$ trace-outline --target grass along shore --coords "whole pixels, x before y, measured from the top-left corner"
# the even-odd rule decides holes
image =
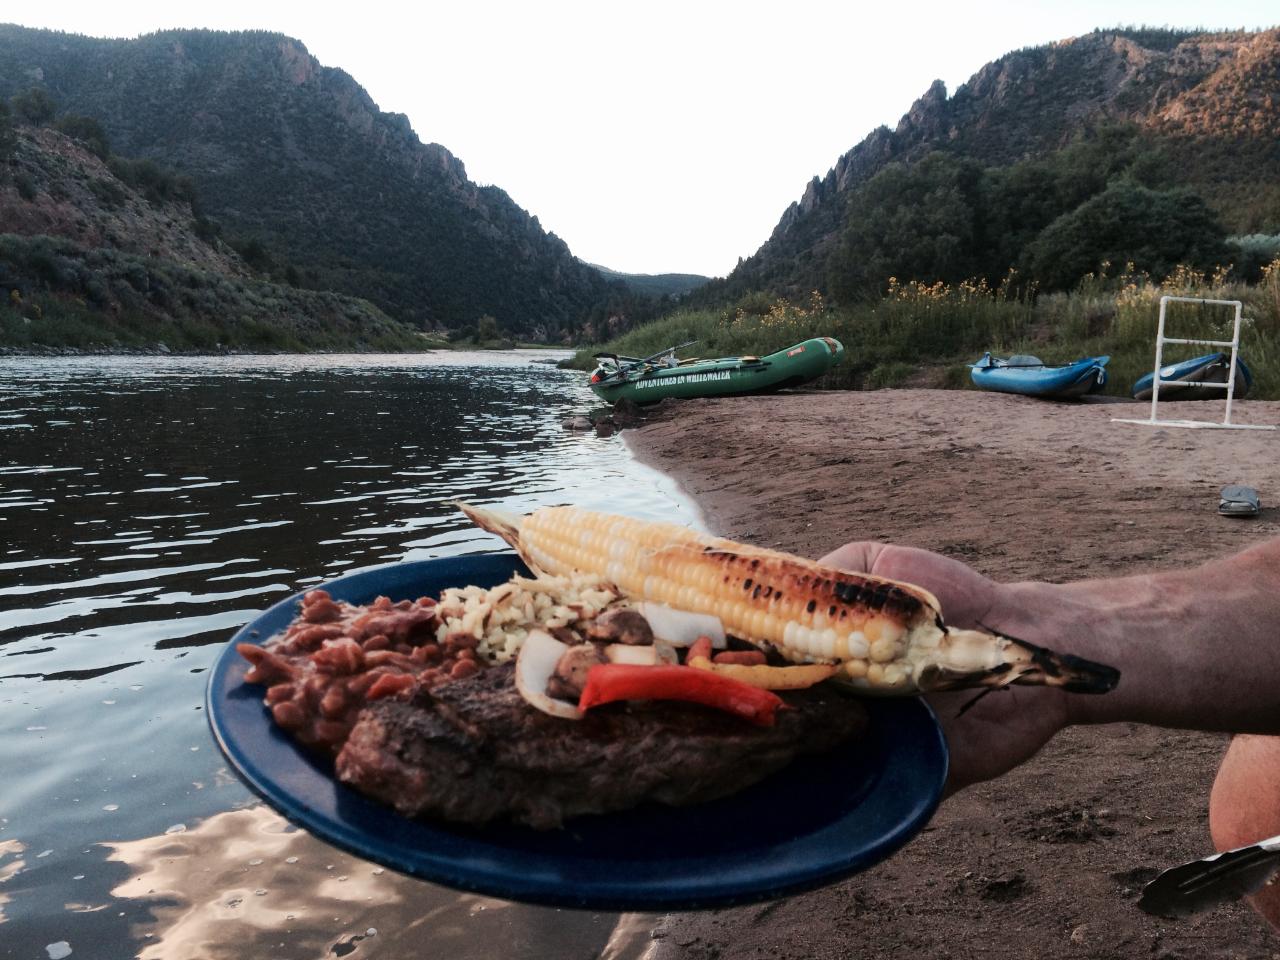
[[[813,336],[833,336],[845,345],[846,357],[814,385],[826,389],[872,389],[909,386],[964,388],[971,386],[968,365],[988,350],[998,356],[1029,352],[1049,363],[1069,362],[1086,356],[1111,355],[1106,393],[1127,396],[1134,380],[1152,370],[1160,297],[1166,295],[1242,301],[1246,322],[1242,325],[1241,354],[1254,376],[1253,399],[1280,399],[1280,263],[1279,259],[1264,269],[1262,282],[1255,285],[1226,281],[1226,268],[1210,275],[1182,267],[1160,281],[1127,268],[1113,272],[1109,265],[1085,278],[1074,291],[1036,296],[1016,292],[1012,276],[995,288],[980,280],[954,284],[892,283],[882,300],[835,308],[827,306],[816,292],[802,305],[762,295],[750,296],[728,310],[681,311],[647,324],[607,343],[580,350],[571,361],[574,368],[591,369],[591,354],[603,350],[631,356],[648,356],[670,346],[692,340],[699,341],[680,355],[703,357],[766,354]],[[1174,303],[1169,308],[1166,335],[1186,338],[1231,339],[1231,309]],[[1166,363],[1209,352],[1210,347],[1168,346]]]

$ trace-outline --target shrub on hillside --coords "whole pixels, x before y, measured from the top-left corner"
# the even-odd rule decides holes
[[[23,122],[37,126],[41,126],[51,121],[56,113],[56,105],[48,93],[43,88],[33,87],[26,91],[18,94],[10,99],[10,104],[16,117]]]
[[[196,197],[194,185],[190,178],[165,170],[149,159],[134,160],[120,157],[112,157],[107,165],[116,177],[140,192],[152,203],[177,202],[194,203]]]
[[[1280,257],[1280,235],[1260,234],[1250,234],[1228,238],[1228,245],[1232,249],[1236,275],[1248,283],[1256,283],[1264,279],[1264,270]]]
[[[1048,289],[1068,289],[1104,261],[1133,263],[1137,270],[1158,276],[1168,276],[1179,263],[1206,270],[1227,260],[1226,231],[1201,197],[1187,190],[1157,191],[1123,180],[1051,223],[1025,251],[1025,269]]]
[[[55,128],[65,135],[85,144],[88,149],[102,160],[106,160],[110,154],[109,139],[102,125],[94,118],[72,114],[65,114],[58,118]]]
[[[14,174],[14,184],[21,198],[28,201],[34,200],[38,194],[38,189],[34,180],[28,172],[24,170],[20,170]]]
[[[16,149],[17,141],[13,126],[12,115],[8,104],[0,99],[0,164],[6,164]]]

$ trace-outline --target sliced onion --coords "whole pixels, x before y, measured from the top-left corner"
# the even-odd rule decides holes
[[[653,647],[659,664],[680,665],[680,658],[674,646],[669,642],[659,638],[655,637]]]
[[[564,719],[581,719],[584,713],[574,704],[551,697],[546,692],[547,685],[568,646],[542,630],[533,630],[526,637],[517,656],[515,671],[515,681],[518,692],[530,705],[543,712]]]
[[[606,645],[602,650],[610,663],[651,666],[660,663],[656,648],[652,645],[632,645],[619,643]]]
[[[656,638],[663,640],[676,647],[690,647],[699,637],[706,636],[711,639],[713,648],[722,650],[727,644],[723,625],[719,618],[713,615],[678,610],[662,604],[644,601],[634,606],[648,622]]]
[[[612,663],[649,666],[666,664],[671,665],[679,664],[679,655],[671,644],[655,638],[654,644],[648,645],[620,644],[607,644],[603,649],[606,658]]]

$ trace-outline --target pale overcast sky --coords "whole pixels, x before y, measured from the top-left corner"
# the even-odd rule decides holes
[[[464,162],[471,179],[500,186],[584,260],[635,273],[682,272],[722,275],[760,246],[812,176],[825,174],[838,158],[879,124],[893,126],[936,77],[952,92],[987,62],[1008,52],[1119,24],[1252,29],[1280,24],[1280,7],[1256,0],[1121,0],[853,3],[784,2],[563,2],[556,0],[513,2],[278,3],[226,0],[206,5],[98,0],[0,6],[0,20],[97,36],[130,37],[164,28],[269,29],[298,38],[321,63],[348,71],[384,110],[406,113],[422,141],[441,143]]]

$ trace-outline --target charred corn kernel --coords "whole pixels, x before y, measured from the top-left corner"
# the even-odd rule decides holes
[[[1057,654],[1021,640],[984,632],[947,628],[935,596],[919,587],[874,576],[844,571],[777,551],[753,547],[677,526],[565,507],[543,508],[523,518],[461,503],[462,510],[477,523],[507,540],[531,568],[545,575],[587,574],[611,580],[626,598],[663,603],[687,611],[718,616],[727,633],[757,645],[772,648],[794,663],[837,663],[849,683],[867,691],[892,693],[1025,683],[1056,685],[1083,692],[1106,692],[1118,682],[1118,673],[1109,667]]]

